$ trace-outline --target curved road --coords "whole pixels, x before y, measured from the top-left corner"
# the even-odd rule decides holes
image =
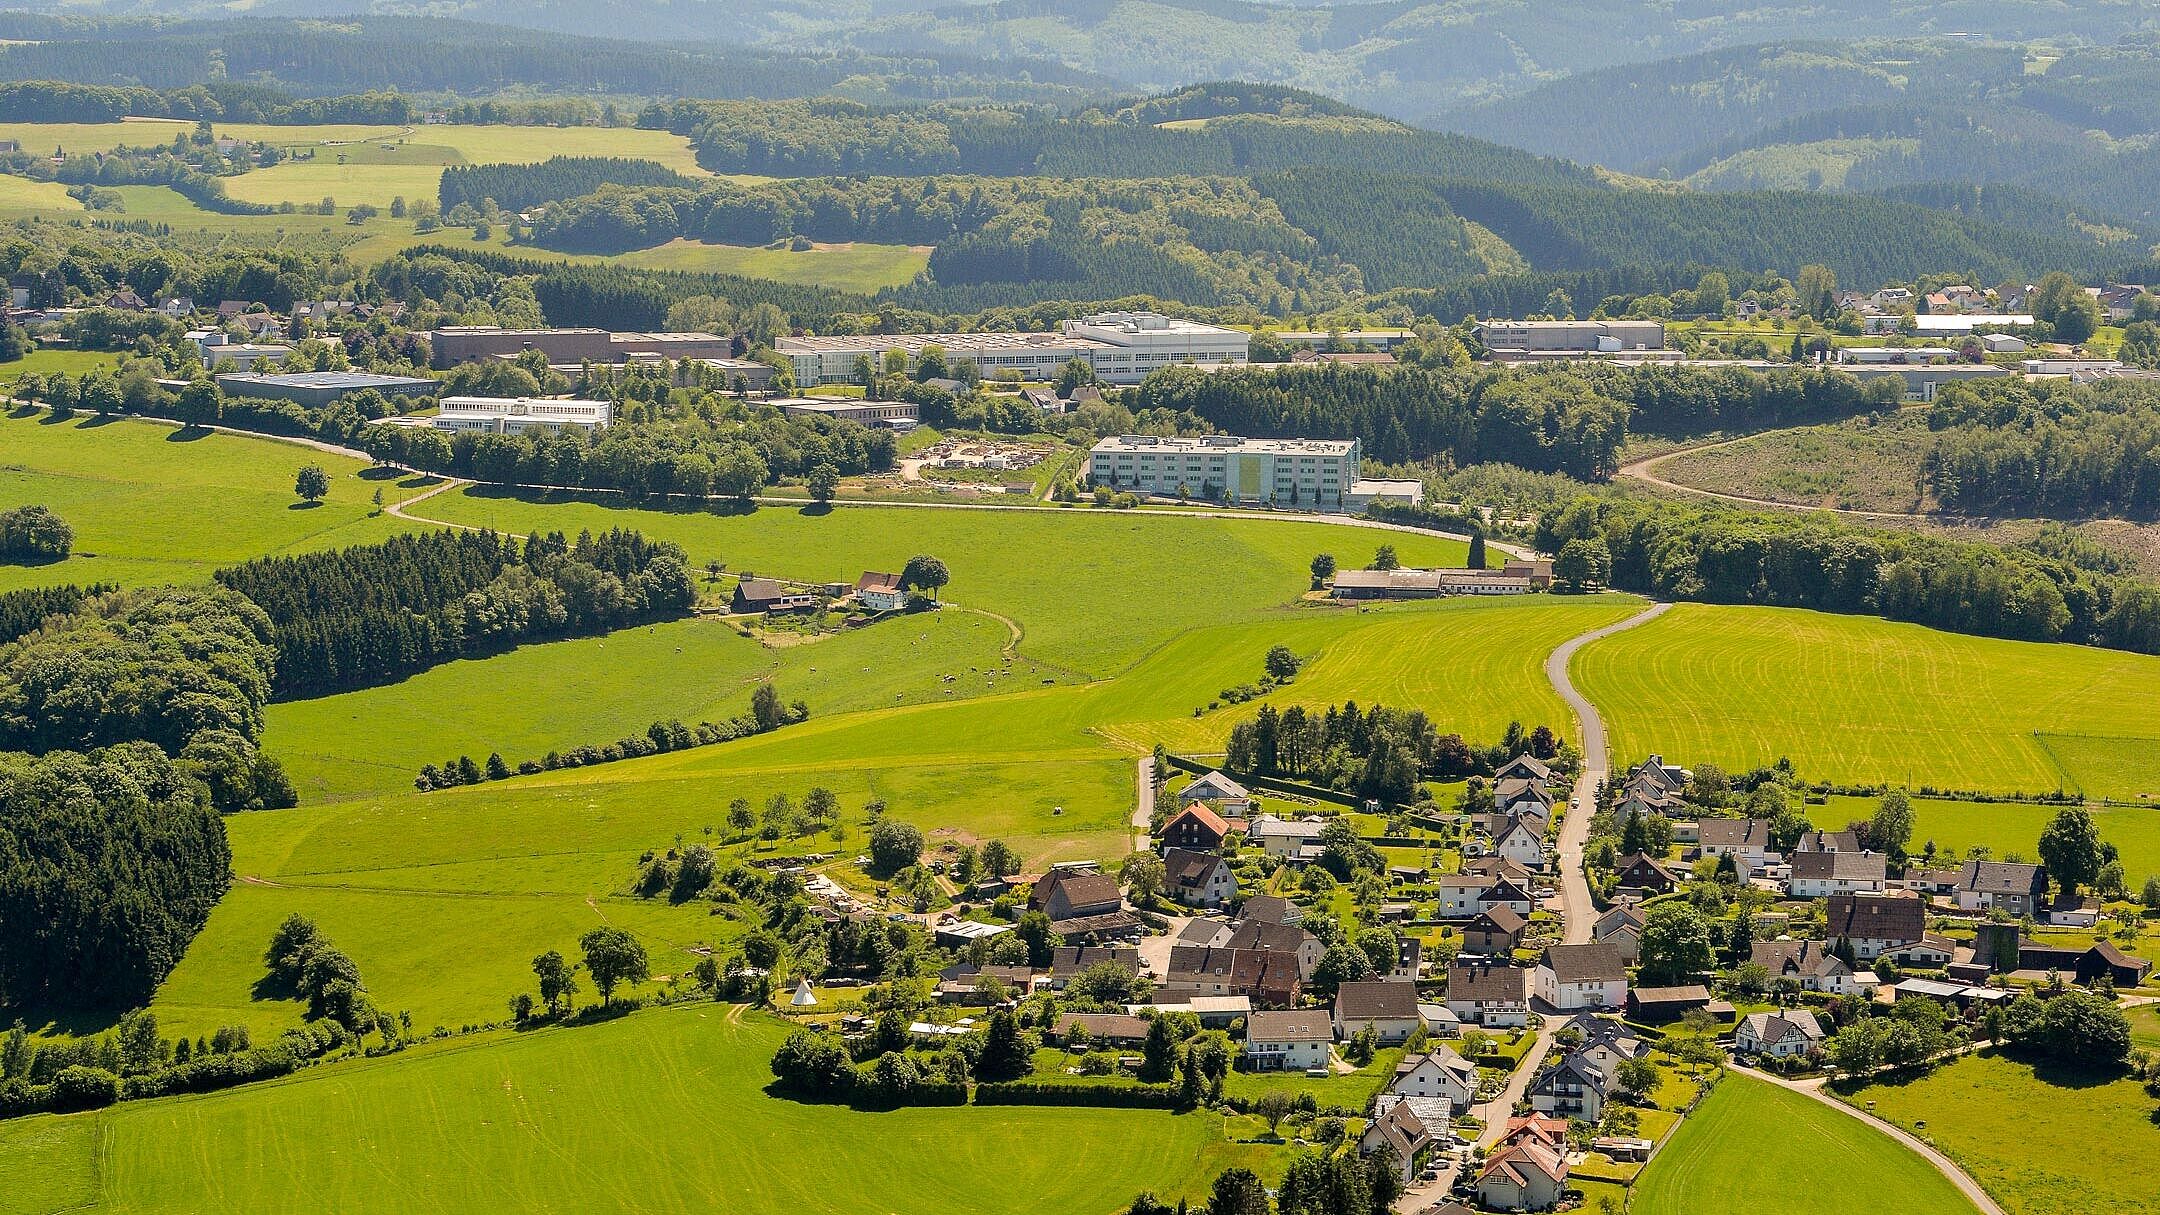
[[[2006,1215],[2003,1210],[1972,1177],[1950,1158],[1904,1129],[1822,1091],[1823,1080],[1793,1081],[1753,1069],[1745,1069],[1747,1075],[1806,1096],[1863,1122],[1894,1139],[1927,1162],[1971,1201],[1982,1215]]]
[[[1622,465],[1615,474],[1670,492],[1754,508],[1803,513],[1825,513],[1859,519],[1899,521],[1954,522],[1960,517],[1938,514],[1874,511],[1796,503],[1709,490],[1672,481],[1659,476],[1655,470],[1666,461],[1685,455],[1718,449],[1807,427],[1797,427],[1755,433],[1681,447]]]

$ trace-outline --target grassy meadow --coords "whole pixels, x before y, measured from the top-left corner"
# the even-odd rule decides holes
[[[2117,651],[1971,637],[1873,618],[1784,609],[1680,604],[1659,619],[1586,648],[1575,661],[1576,683],[1606,714],[1617,759],[1629,762],[1655,750],[1687,762],[1713,761],[1735,772],[1789,757],[1805,778],[1996,792],[2077,789],[2092,797],[2135,798],[2144,788],[2160,721],[2160,658]],[[2114,740],[2070,749],[2073,767],[2040,734]]]
[[[1923,1136],[1967,1170],[2010,1215],[2085,1215],[2090,1212],[2151,1210],[2160,1205],[2160,1176],[2147,1165],[2160,1156],[2160,1126],[2150,1117],[2154,1102],[2136,1081],[2040,1069],[1992,1051],[1982,1051],[1906,1081],[1870,1084],[1850,1096],[1881,1116]]]
[[[1783,1215],[1845,1215],[1872,1210],[1924,1212],[1939,1215],[1974,1211],[1971,1203],[1928,1164],[1889,1137],[1844,1114],[1762,1081],[1732,1072],[1687,1118],[1636,1181],[1631,1209],[1641,1215],[1705,1215],[1749,1209],[1771,1210]]]
[[[2014,854],[2028,860],[2038,860],[2037,839],[2059,808],[2051,805],[2008,802],[1978,802],[1948,799],[1914,798],[1915,825],[1912,848],[1916,853],[1931,840],[1941,854],[1962,857],[1970,847],[1986,846],[1995,858],[2004,859]],[[2103,839],[2117,847],[2134,889],[2147,874],[2160,874],[2160,810],[2139,806],[2094,806],[2090,809]],[[1807,806],[1811,821],[1830,830],[1871,816],[1879,799],[1833,796],[1824,805]]]
[[[1773,432],[1734,443],[1681,454],[1656,466],[1657,475],[1674,483],[1710,491],[1803,506],[1913,513],[1932,509],[1933,502],[1920,483],[1921,462],[1934,441],[1922,411],[1915,410],[1880,421],[1864,417],[1836,424]]]
[[[372,516],[372,495],[378,487],[392,503],[419,491],[415,486],[360,477],[367,464],[284,442],[194,431],[138,420],[103,421],[85,414],[64,423],[20,410],[0,416],[0,504],[44,504],[66,519],[77,533],[73,555],[61,562],[30,566],[0,566],[0,590],[60,583],[118,582],[125,585],[199,581],[216,568],[261,556],[375,541],[409,526],[387,516]],[[321,505],[304,507],[292,492],[296,470],[313,462],[331,473],[331,493]]]
[[[1099,1213],[1122,1208],[1141,1187],[1171,1198],[1202,1197],[1215,1172],[1235,1164],[1265,1164],[1263,1153],[1231,1142],[1218,1115],[1051,1108],[939,1108],[870,1113],[767,1096],[767,1060],[788,1029],[776,1018],[703,1003],[647,1012],[597,1026],[422,1046],[405,1056],[343,1065],[219,1095],[130,1104],[95,1114],[21,1120],[0,1125],[0,1213],[44,1215],[88,1204],[112,1213],[192,1210],[424,1212],[576,1209],[727,1210],[747,1215],[881,1211],[897,1215],[966,1215],[1009,1210],[1016,1193],[1049,1210]],[[783,1167],[811,1139],[820,1144],[818,1167]]]

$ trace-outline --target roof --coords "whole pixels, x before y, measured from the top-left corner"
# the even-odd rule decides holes
[[[2046,887],[2043,866],[2026,863],[1987,861],[1966,861],[1959,872],[1958,889],[1987,894],[2031,894]]]
[[[1171,886],[1187,886],[1204,884],[1218,868],[1227,864],[1221,857],[1208,853],[1172,847],[1163,854],[1165,879]]]
[[[1672,869],[1659,859],[1644,853],[1634,853],[1621,858],[1615,862],[1616,873],[1626,874],[1639,869],[1646,869],[1663,878],[1667,884],[1678,884],[1680,879]]]
[[[1197,802],[1187,806],[1165,824],[1164,835],[1168,834],[1172,826],[1182,821],[1190,820],[1198,823],[1218,837],[1225,836],[1229,833],[1229,826],[1223,818],[1207,806]]]
[[[1239,919],[1276,924],[1285,924],[1296,910],[1295,904],[1280,895],[1261,894],[1249,897],[1239,909]]]
[[[1274,837],[1294,839],[1318,839],[1322,832],[1323,824],[1312,818],[1285,820],[1276,816],[1264,814],[1252,820],[1248,827],[1247,833],[1250,838],[1259,839]]]
[[[738,584],[737,593],[745,599],[752,601],[779,600],[792,594],[778,582],[770,579],[757,578],[743,581]]]
[[[1074,973],[1099,964],[1113,963],[1137,973],[1140,961],[1137,949],[1131,946],[1059,946],[1052,949],[1051,970],[1061,974]]]
[[[1104,1013],[1068,1013],[1061,1014],[1056,1024],[1056,1031],[1061,1037],[1077,1026],[1085,1029],[1091,1037],[1130,1040],[1143,1040],[1149,1032],[1149,1022],[1142,1017],[1126,1014]]]
[[[1417,1019],[1417,987],[1408,981],[1373,980],[1348,982],[1339,985],[1335,1005],[1336,1015],[1345,1020],[1391,1019]]]
[[[1488,1158],[1479,1178],[1480,1184],[1498,1174],[1519,1186],[1528,1186],[1532,1173],[1540,1174],[1554,1181],[1564,1181],[1568,1174],[1564,1159],[1557,1153],[1537,1141],[1520,1141]]]
[[[1661,987],[1635,988],[1629,992],[1629,1000],[1639,1006],[1678,1005],[1683,1004],[1696,1005],[1709,1003],[1711,994],[1705,986],[1697,984]]]
[[[1583,944],[1548,946],[1541,956],[1540,965],[1552,971],[1559,982],[1570,983],[1626,979],[1626,967],[1618,948],[1608,943]]]
[[[1774,976],[1785,973],[1788,969],[1805,974],[1821,972],[1836,959],[1825,950],[1824,942],[1781,938],[1776,940],[1752,942],[1750,949],[1750,961],[1763,966]]]
[[[1488,921],[1491,928],[1513,935],[1522,932],[1528,921],[1505,904],[1496,903],[1484,910],[1477,919],[1472,921],[1473,928],[1481,921]]]
[[[1332,1042],[1334,1038],[1333,1026],[1324,1010],[1255,1011],[1246,1018],[1247,1041],[1288,1042]]]
[[[1702,818],[1698,825],[1698,839],[1701,846],[1743,847],[1768,848],[1770,844],[1770,821],[1765,819],[1734,819]]]
[[[1061,887],[1070,905],[1077,908],[1107,903],[1114,904],[1121,901],[1120,887],[1112,877],[1098,873],[1080,873],[1076,874],[1053,874],[1051,883],[1044,896],[1046,903]]]
[[[1851,830],[1829,832],[1812,830],[1802,834],[1796,843],[1794,851],[1799,852],[1828,851],[1859,851],[1861,848],[1857,833]]]
[[[1824,1031],[1813,1013],[1805,1010],[1784,1010],[1775,1012],[1759,1012],[1750,1014],[1743,1018],[1739,1026],[1759,1041],[1776,1042],[1796,1032],[1811,1042],[1823,1040]]]
[[[1478,965],[1454,965],[1449,968],[1447,997],[1450,1002],[1502,1002],[1521,1003],[1526,1000],[1528,971],[1524,968],[1495,964]]]
[[[1919,941],[1925,933],[1926,911],[1924,902],[1916,896],[1905,894],[1856,894],[1832,894],[1826,905],[1826,934],[1831,937],[1848,937],[1868,940]]]
[[[1880,853],[1841,851],[1833,852],[1811,851],[1795,853],[1791,858],[1791,877],[1796,879],[1882,882],[1887,871],[1886,858]]]
[[[1302,928],[1247,918],[1235,922],[1225,943],[1231,948],[1269,950],[1295,952],[1314,937]]]
[[[2125,953],[2108,940],[2103,939],[2095,943],[2087,952],[2087,956],[2098,955],[2101,960],[2111,967],[2134,970],[2141,973],[2149,970],[2153,965],[2151,959],[2139,957]]]
[[[1214,770],[1195,778],[1179,794],[1181,800],[1212,800],[1224,798],[1244,798],[1250,795],[1243,786],[1219,770]]]
[[[1533,755],[1525,753],[1517,755],[1499,768],[1498,773],[1505,773],[1517,767],[1523,768],[1536,778],[1541,780],[1549,778],[1552,771],[1550,767]]]
[[[878,591],[896,593],[903,589],[901,575],[878,572],[863,572],[855,585],[856,591]]]
[[[229,384],[324,389],[353,389],[410,386],[434,387],[437,382],[422,377],[387,375],[355,371],[313,371],[288,373],[223,373],[216,377],[222,387]]]

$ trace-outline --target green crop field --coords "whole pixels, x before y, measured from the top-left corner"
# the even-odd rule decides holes
[[[200,580],[214,568],[261,555],[374,541],[408,525],[387,517],[370,517],[372,492],[379,487],[392,502],[418,491],[393,480],[369,481],[358,476],[367,464],[286,443],[205,432],[186,434],[170,426],[135,420],[104,422],[84,415],[63,424],[19,411],[0,417],[0,504],[45,504],[66,519],[76,532],[74,555],[62,562],[37,566],[0,566],[0,591],[20,586],[104,581],[131,584]],[[319,507],[301,508],[291,489],[296,469],[314,462],[333,474],[331,494]]]
[[[768,1057],[787,1031],[781,1021],[719,1005],[696,1004],[642,1013],[609,1023],[418,1048],[409,1055],[306,1072],[285,1081],[208,1096],[131,1104],[91,1115],[33,1118],[0,1125],[0,1213],[46,1215],[88,1202],[112,1213],[194,1210],[419,1212],[529,1210],[731,1211],[747,1215],[883,1212],[899,1215],[966,1215],[1010,1210],[1017,1194],[1045,1210],[1087,1213],[1121,1210],[1141,1187],[1170,1198],[1203,1197],[1214,1173],[1236,1164],[1268,1166],[1267,1153],[1230,1142],[1218,1115],[1047,1108],[935,1108],[873,1113],[795,1103],[765,1094]],[[802,1143],[818,1143],[817,1163],[795,1167]]]
[[[2089,796],[2135,797],[2160,730],[2160,658],[2116,651],[1977,638],[1875,619],[1795,610],[1682,604],[1654,622],[1588,647],[1576,658],[1575,680],[1609,718],[1616,758],[1627,762],[1655,750],[1682,762],[1714,761],[1730,770],[1744,770],[1786,756],[1807,778],[1967,790],[2041,792],[2078,785]],[[2120,739],[2118,743],[2076,751],[2081,772],[2067,776],[2037,732]]]
[[[2059,810],[2056,806],[2008,802],[1979,802],[1915,797],[1915,831],[1911,850],[1917,852],[1931,840],[1941,854],[1962,857],[1969,848],[1985,845],[1998,860],[2013,854],[2037,861],[2038,835]],[[2137,806],[2092,806],[2091,811],[2103,839],[2117,847],[2134,891],[2147,874],[2160,874],[2160,808]],[[1878,799],[1831,796],[1825,805],[1807,807],[1812,822],[1829,829],[1842,828],[1846,823],[1868,818]]]
[[[12,384],[23,374],[51,375],[57,373],[78,376],[94,369],[113,366],[118,356],[109,353],[56,348],[33,350],[19,361],[0,365],[0,382]]]
[[[56,182],[41,182],[10,175],[0,176],[0,210],[27,210],[43,215],[84,212],[82,204],[68,194],[66,185]]]
[[[340,163],[324,156],[313,160],[290,161],[227,180],[227,195],[245,202],[312,204],[330,196],[341,209],[364,203],[386,209],[395,198],[436,200],[442,173],[442,164]]]
[[[1992,1051],[1982,1051],[1901,1083],[1878,1083],[1860,1089],[1851,1100],[1872,1103],[1876,1113],[1911,1130],[1925,1123],[1920,1133],[1969,1172],[2012,1215],[2085,1215],[2092,1212],[2150,1211],[2160,1206],[2160,1176],[2144,1164],[2160,1158],[2160,1126],[2150,1117],[2154,1102],[2135,1080],[2041,1071]]]
[[[1974,1206],[1926,1162],[1883,1133],[1806,1097],[1739,1074],[1729,1074],[1683,1123],[1638,1179],[1630,1209],[1645,1215],[1711,1215],[1756,1208],[1784,1215],[1849,1215],[1874,1210],[1940,1213],[1971,1212]]]
[[[119,122],[89,124],[13,122],[0,123],[0,139],[18,139],[26,152],[48,154],[59,150],[71,154],[108,151],[121,146],[139,147],[170,144],[175,135],[191,132],[195,125],[191,122],[174,119],[132,119]]]

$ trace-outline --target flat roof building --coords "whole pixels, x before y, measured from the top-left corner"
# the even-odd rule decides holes
[[[793,416],[820,416],[856,422],[871,426],[902,424],[901,428],[911,428],[919,422],[919,406],[909,402],[875,401],[848,399],[783,398],[772,401],[786,414]]]
[[[433,367],[440,369],[488,359],[514,358],[528,350],[540,350],[551,364],[617,363],[658,359],[729,358],[734,351],[731,337],[702,332],[615,332],[589,327],[510,329],[493,326],[447,326],[428,332]]]
[[[1659,350],[1664,347],[1664,324],[1658,321],[1536,321],[1492,320],[1474,326],[1477,338],[1497,360],[1515,360],[1576,356],[1585,354]]]
[[[365,389],[373,389],[386,398],[434,396],[438,389],[437,381],[425,378],[376,374],[353,371],[274,373],[223,373],[214,377],[225,396],[288,401],[312,407],[326,406]]]
[[[1328,510],[1346,509],[1360,469],[1360,447],[1357,439],[1251,439],[1235,436],[1180,438],[1128,435],[1101,439],[1091,450],[1088,469],[1092,485],[1169,496],[1183,488],[1187,497],[1249,505],[1260,504]]]
[[[440,407],[433,424],[436,429],[451,432],[518,434],[538,430],[558,430],[568,426],[595,430],[610,424],[612,405],[607,401],[537,398],[444,397],[439,403]]]
[[[1061,333],[996,332],[792,337],[780,338],[775,349],[793,362],[798,385],[853,381],[860,358],[880,367],[887,353],[899,350],[914,362],[927,347],[938,347],[948,361],[971,360],[987,379],[1007,372],[1025,380],[1052,380],[1067,363],[1076,359],[1088,364],[1099,378],[1110,383],[1137,383],[1155,369],[1186,363],[1205,365],[1244,365],[1251,337],[1246,332],[1146,313],[1106,313],[1065,322]]]

